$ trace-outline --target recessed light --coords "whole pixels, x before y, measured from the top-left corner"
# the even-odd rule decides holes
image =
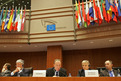
[[[114,40],[110,39],[109,42],[112,42]]]
[[[21,47],[23,46],[18,46]]]
[[[34,47],[38,47],[36,44]]]
[[[91,41],[90,44],[91,42],[91,44],[95,42]]]
[[[76,45],[76,43],[73,43],[73,45]]]
[[[8,46],[3,46],[5,48]]]

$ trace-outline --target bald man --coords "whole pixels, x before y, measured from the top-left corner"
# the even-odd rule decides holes
[[[46,76],[49,77],[66,77],[67,75],[66,70],[63,68],[61,68],[61,63],[60,59],[55,59],[54,63],[54,67],[52,68],[47,69],[46,72]]]
[[[101,71],[100,74],[101,77],[117,77],[118,75],[118,71],[113,69],[113,64],[111,60],[107,60],[106,62],[105,60],[105,67],[106,69]]]

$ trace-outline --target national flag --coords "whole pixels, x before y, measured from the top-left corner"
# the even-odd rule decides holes
[[[100,6],[99,0],[97,0],[97,2],[98,8],[97,6],[98,11],[99,23],[99,25],[102,23],[103,17]]]
[[[84,7],[84,3],[83,0],[82,1],[82,9],[83,21],[84,27],[87,27],[86,20],[86,16]]]
[[[6,32],[7,30],[7,28],[10,16],[10,8],[8,12],[8,13],[5,24],[4,29]]]
[[[105,6],[103,0],[101,0],[101,10],[103,14],[103,16],[106,22],[107,21],[108,22],[106,11]]]
[[[13,14],[13,7],[12,9],[9,21],[7,27],[8,31],[9,30],[12,22]]]
[[[6,9],[3,19],[1,31],[2,33],[4,30],[5,22],[6,18],[7,8]]]
[[[13,15],[13,18],[11,23],[9,31],[12,31],[14,28],[15,24],[16,12],[16,7]]]
[[[89,13],[89,9],[88,5],[87,0],[86,1],[86,9],[87,21],[88,27],[90,24],[90,20]]]
[[[20,6],[18,9],[17,15],[15,20],[15,24],[14,31],[16,31],[17,30],[18,22],[20,15]]]
[[[115,6],[114,8],[113,2],[114,1],[110,0],[110,7],[109,11],[110,15],[115,22],[117,22],[116,13]]]
[[[118,5],[117,0],[114,0],[114,7],[116,14],[117,18],[118,16]]]
[[[118,8],[118,18],[121,23],[121,9],[120,11],[121,7],[121,0],[118,0],[119,3]]]
[[[21,7],[21,11],[20,16],[18,22],[17,31],[20,32],[21,31],[21,27],[22,19],[23,9]]]
[[[77,26],[79,29],[78,18],[78,7],[77,0],[76,1],[76,9],[75,13]]]
[[[94,16],[94,20],[97,24],[98,23],[98,19],[97,12],[97,7],[95,1],[96,0],[93,0],[93,4]]]
[[[3,7],[0,17],[0,27],[2,24],[2,17],[4,8]]]
[[[89,5],[89,14],[90,18],[90,22],[93,26],[95,24],[94,19],[94,15],[93,8],[91,0],[90,0]]]
[[[24,31],[24,27],[25,19],[26,15],[25,17],[26,8],[25,6],[24,13],[22,19],[22,21],[21,30]]]
[[[81,15],[81,8],[80,1],[78,0],[78,5],[79,3],[78,8],[78,23],[80,27],[82,26]]]
[[[111,19],[110,12],[109,14],[110,5],[108,1],[109,0],[105,0],[106,9],[107,15],[107,22],[109,23]]]
[[[118,0],[119,4],[119,9],[121,9],[121,0]]]

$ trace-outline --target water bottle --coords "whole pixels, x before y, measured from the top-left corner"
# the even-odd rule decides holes
[[[71,73],[70,72],[68,77],[71,77]]]
[[[120,70],[118,68],[118,73],[117,77],[120,77],[121,75],[120,74]]]

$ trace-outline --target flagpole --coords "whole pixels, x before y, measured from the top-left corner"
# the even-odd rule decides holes
[[[30,6],[29,15],[29,21],[28,34],[28,45],[32,44],[30,42],[30,29],[31,23],[30,25],[31,21],[31,8]]]
[[[72,5],[73,11],[73,20],[74,26],[73,24],[74,30],[74,41],[76,42],[77,41],[76,36],[76,29],[75,31],[76,27],[76,23],[75,19],[76,21],[75,16],[75,8],[74,4]],[[76,0],[75,1],[76,3]]]

